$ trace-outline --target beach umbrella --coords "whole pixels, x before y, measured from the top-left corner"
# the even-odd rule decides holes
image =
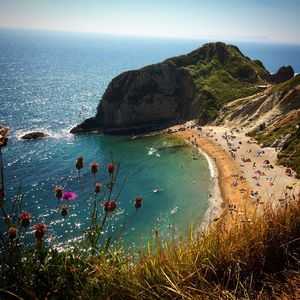
[[[270,164],[270,161],[268,160],[266,160],[262,163],[266,164]]]
[[[261,172],[262,171],[258,170],[253,173],[258,174],[259,174],[260,176]]]
[[[273,186],[274,185],[273,182],[268,182],[269,187],[270,186]]]

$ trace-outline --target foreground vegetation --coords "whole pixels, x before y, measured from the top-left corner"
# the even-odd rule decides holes
[[[221,230],[221,223],[194,239],[191,235],[184,240],[173,245],[161,245],[157,236],[153,252],[139,253],[139,261],[134,262],[133,258],[121,255],[117,250],[103,254],[85,256],[77,249],[60,253],[50,247],[39,245],[29,250],[20,258],[17,253],[11,253],[2,264],[1,273],[1,299],[14,299],[13,295],[30,299],[86,299],[232,299],[297,299],[300,290],[300,275],[299,271],[300,253],[300,199],[288,202],[276,209],[270,207],[266,208],[262,217],[256,218],[250,223],[240,224],[237,229],[233,229],[229,231]]]
[[[1,232],[1,268],[0,299],[7,299],[297,299],[300,291],[300,195],[294,195],[264,207],[257,216],[248,216],[249,222],[237,223],[230,229],[223,223],[223,219],[217,220],[206,229],[195,235],[190,232],[185,239],[168,244],[162,242],[156,230],[154,240],[146,253],[140,252],[134,256],[128,254],[117,244],[113,247],[106,247],[95,240],[95,233],[102,231],[103,219],[96,219],[95,212],[105,216],[114,213],[112,200],[108,200],[110,205],[104,205],[102,214],[97,210],[98,206],[91,205],[92,212],[90,229],[87,233],[87,246],[90,251],[82,251],[83,245],[76,247],[65,246],[65,251],[59,252],[53,247],[45,242],[46,228],[39,226],[33,226],[36,242],[30,245],[16,235],[11,220],[7,224],[7,232]],[[30,224],[28,215],[22,214],[16,217],[17,230],[28,228]],[[6,215],[4,198],[1,198],[1,206],[5,219],[12,216]],[[107,169],[109,178],[114,178],[114,170],[111,164]],[[136,210],[141,207],[141,197],[135,202]],[[56,189],[56,197],[60,199],[62,190]],[[77,159],[76,167],[80,170],[82,161]],[[95,173],[97,165],[93,164],[90,170]],[[63,216],[65,211],[61,208],[60,212]]]

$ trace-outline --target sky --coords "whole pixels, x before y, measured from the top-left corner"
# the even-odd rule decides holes
[[[300,0],[0,0],[0,27],[27,28],[67,31],[92,32],[129,35],[174,37],[219,40],[235,40],[296,43],[300,43]]]

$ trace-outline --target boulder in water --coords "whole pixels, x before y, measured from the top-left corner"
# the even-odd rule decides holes
[[[34,139],[43,138],[48,136],[48,135],[42,132],[32,132],[28,133],[22,136],[21,139],[27,140]]]

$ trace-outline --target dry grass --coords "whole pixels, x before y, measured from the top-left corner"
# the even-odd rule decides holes
[[[244,223],[229,231],[220,230],[220,226],[216,226],[194,239],[191,234],[189,239],[172,246],[160,245],[158,239],[154,244],[155,252],[151,254],[150,247],[147,254],[140,254],[140,261],[134,265],[128,263],[107,266],[102,264],[93,266],[89,276],[89,284],[92,289],[96,299],[101,294],[104,298],[119,299],[297,299],[300,289],[299,257],[300,253],[300,200],[296,200],[274,208],[266,207],[262,216],[256,218],[250,223]],[[86,298],[94,298],[88,292]]]
[[[172,245],[162,245],[157,237],[146,253],[140,253],[138,258],[121,255],[116,247],[112,253],[108,253],[103,256],[80,256],[79,252],[58,253],[51,249],[44,248],[42,252],[34,248],[17,267],[16,273],[12,273],[8,281],[3,280],[0,295],[11,299],[6,291],[30,299],[40,299],[46,297],[50,299],[208,299],[298,299],[300,292],[300,274],[299,270],[300,242],[300,198],[279,205],[266,207],[262,215],[254,217],[252,221],[238,224],[229,230],[225,230],[222,222],[209,227],[207,231],[199,233],[197,237],[190,233],[186,240],[177,242]]]

